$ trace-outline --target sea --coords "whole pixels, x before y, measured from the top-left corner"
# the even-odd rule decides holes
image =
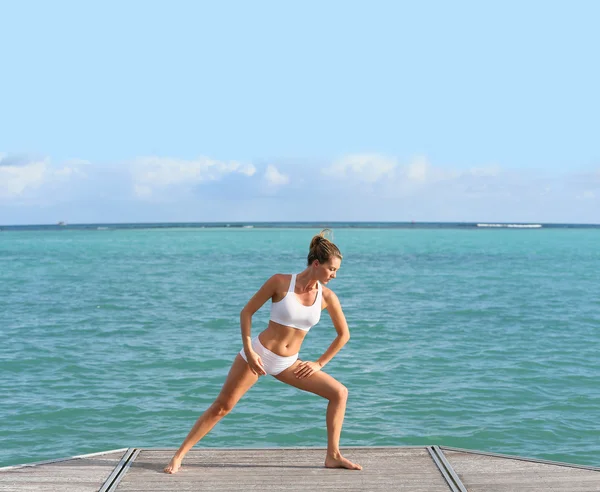
[[[20,226],[0,226],[0,467],[127,447],[178,447],[200,414],[214,401],[241,346],[239,315],[246,302],[272,274],[301,272],[305,267],[311,237],[327,226],[344,257],[336,279],[328,285],[338,295],[352,336],[349,341],[324,369],[350,389],[341,442],[342,448],[356,446],[440,445],[600,467],[600,226],[559,224],[393,223],[320,223],[99,224]],[[224,419],[196,446],[201,448],[318,447],[326,446],[325,400],[265,376],[259,380]],[[333,341],[337,333],[326,311],[307,335],[299,357],[315,361]],[[257,335],[269,323],[269,302],[253,316],[252,333]]]

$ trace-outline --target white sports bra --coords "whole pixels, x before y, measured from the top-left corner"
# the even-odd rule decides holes
[[[307,331],[320,320],[322,305],[322,285],[317,281],[318,290],[315,302],[310,306],[306,306],[301,303],[296,296],[295,292],[296,274],[292,274],[290,284],[286,296],[280,301],[276,302],[272,302],[270,319],[275,322],[283,325]]]

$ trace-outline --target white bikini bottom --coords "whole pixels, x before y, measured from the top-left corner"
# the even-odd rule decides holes
[[[251,340],[253,349],[261,358],[266,373],[274,376],[277,375],[292,365],[298,358],[298,354],[290,356],[281,356],[272,352],[264,347],[257,336]],[[247,363],[247,359],[243,347],[240,354]]]

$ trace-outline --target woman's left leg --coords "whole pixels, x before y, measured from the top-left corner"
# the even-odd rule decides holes
[[[326,417],[328,440],[327,453],[324,466],[331,468],[344,468],[362,470],[361,466],[350,461],[342,456],[339,447],[340,436],[345,413],[348,391],[346,387],[330,375],[322,371],[317,372],[308,377],[302,378],[297,378],[294,371],[301,361],[300,360],[274,377],[285,383],[305,391],[316,394],[329,400]]]

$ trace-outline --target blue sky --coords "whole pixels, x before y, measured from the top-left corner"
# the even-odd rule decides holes
[[[181,221],[378,220],[550,222],[600,223],[600,66],[598,62],[600,2],[425,2],[265,2],[134,2],[0,1],[0,224]]]

